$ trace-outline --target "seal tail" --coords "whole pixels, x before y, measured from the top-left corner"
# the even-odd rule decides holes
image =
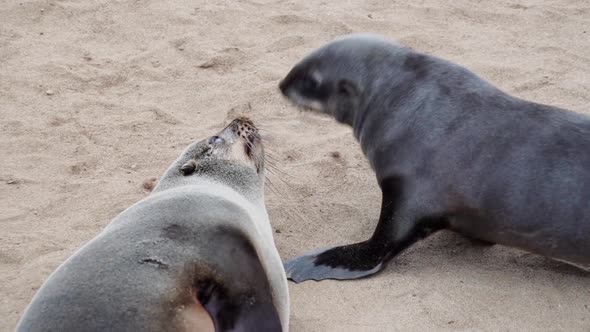
[[[232,229],[223,229],[218,232],[209,240],[217,245],[209,263],[213,270],[208,276],[196,278],[193,284],[193,295],[196,299],[205,309],[213,321],[216,331],[250,331],[273,332],[282,331],[281,323],[278,312],[273,302],[273,298],[269,281],[255,248],[246,236],[238,230]]]

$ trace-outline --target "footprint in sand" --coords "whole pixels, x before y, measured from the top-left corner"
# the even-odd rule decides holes
[[[198,65],[198,68],[205,69],[211,69],[219,73],[225,73],[229,71],[236,65],[243,60],[244,56],[244,52],[236,47],[231,47],[222,50],[208,60]]]
[[[291,15],[279,15],[270,17],[270,21],[280,24],[285,25],[301,24],[305,24],[314,23],[314,21],[297,15]]]
[[[514,88],[514,92],[518,93],[530,91],[534,91],[554,84],[547,78],[549,77],[545,77],[540,80],[532,80],[523,84],[520,85]]]
[[[267,51],[270,52],[279,52],[287,50],[304,44],[304,38],[301,36],[296,35],[298,36],[289,36],[281,38],[268,46],[267,47]]]

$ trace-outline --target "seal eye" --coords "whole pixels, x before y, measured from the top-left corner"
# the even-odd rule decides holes
[[[305,77],[307,78],[304,78],[301,84],[302,84],[302,90],[307,91],[313,91],[317,89],[319,84],[318,83],[316,80],[310,77]]]
[[[217,136],[214,136],[209,139],[209,144],[213,145],[215,144],[219,144],[223,142],[223,139],[221,137]]]
[[[183,175],[186,176],[190,175],[194,173],[196,169],[196,163],[193,159],[182,165],[182,166],[180,170]]]

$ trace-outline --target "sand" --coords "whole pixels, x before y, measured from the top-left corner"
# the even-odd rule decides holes
[[[62,261],[99,232],[117,214],[149,193],[141,187],[145,179],[159,175],[190,141],[210,135],[240,112],[252,117],[266,132],[267,149],[282,172],[268,175],[273,185],[267,188],[267,204],[281,255],[286,259],[315,248],[364,240],[371,234],[378,218],[380,195],[373,175],[349,129],[330,119],[296,111],[278,94],[277,83],[301,56],[337,36],[351,32],[383,33],[413,48],[455,61],[517,96],[586,113],[590,99],[590,5],[587,0],[459,1],[329,1],[155,1],[151,0],[101,1],[4,0],[0,9],[0,318],[0,331],[10,331],[42,282]],[[577,270],[531,254],[498,246],[479,247],[454,234],[443,232],[409,249],[374,278],[347,282],[326,281],[291,284],[292,331],[590,331],[590,278]]]

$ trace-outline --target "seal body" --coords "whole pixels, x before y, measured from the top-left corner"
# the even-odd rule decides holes
[[[51,275],[34,297],[20,321],[16,331],[288,331],[289,317],[289,299],[286,279],[281,260],[275,246],[270,225],[264,204],[264,170],[262,144],[255,128],[249,120],[240,118],[235,120],[217,135],[189,146],[169,168],[150,195],[122,212],[96,237],[76,252]],[[185,171],[189,163],[196,165],[190,173]]]
[[[287,276],[294,281],[330,279],[351,279],[366,276],[381,270],[386,262],[413,243],[441,229],[449,229],[479,240],[523,249],[582,267],[590,266],[590,122],[589,116],[551,106],[534,103],[508,95],[464,68],[439,58],[416,52],[376,35],[353,34],[331,42],[308,55],[289,72],[279,86],[285,96],[299,106],[332,116],[340,122],[350,125],[375,173],[382,192],[382,210],[377,227],[371,239],[359,243],[315,251],[286,262]]]

